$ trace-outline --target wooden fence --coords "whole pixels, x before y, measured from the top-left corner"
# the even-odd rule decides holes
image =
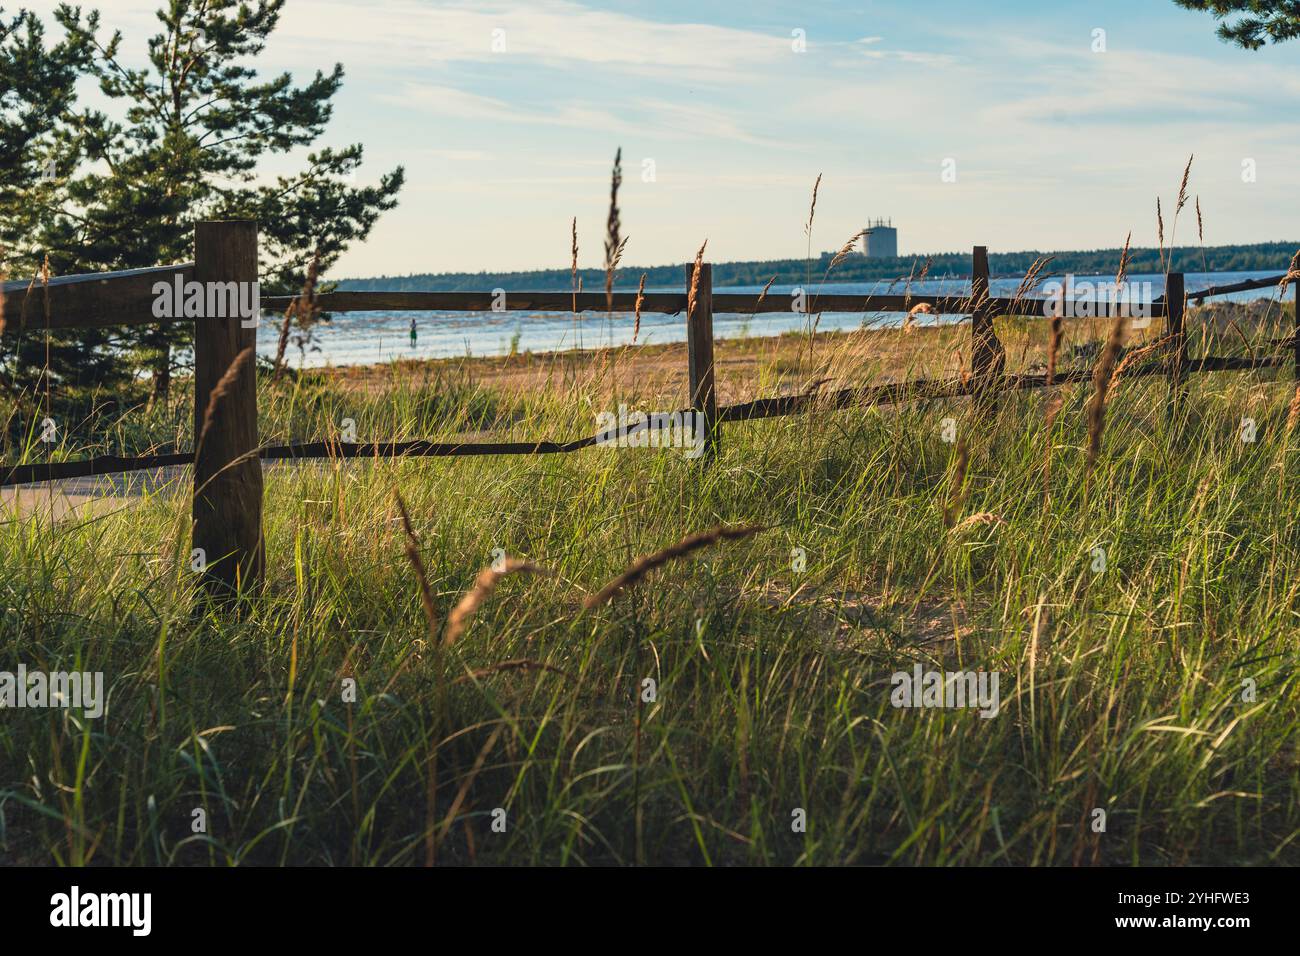
[[[256,327],[247,327],[238,315],[158,318],[154,312],[156,283],[257,283],[258,275],[257,223],[250,221],[219,221],[196,225],[193,263],[109,273],[51,278],[47,284],[5,282],[0,307],[0,329],[5,336],[54,329],[136,325],[164,321],[194,321],[194,452],[134,457],[102,456],[84,460],[0,466],[0,486],[194,464],[192,543],[209,557],[205,583],[222,592],[240,591],[261,581],[265,564],[262,519],[262,460],[552,454],[569,453],[601,443],[602,434],[566,441],[443,443],[423,441],[345,443],[331,440],[263,447],[258,441],[255,361],[231,370],[240,353],[255,346]],[[724,423],[798,414],[808,406],[842,408],[1030,389],[1087,380],[1091,369],[1071,369],[1053,376],[1003,373],[993,321],[996,316],[1045,316],[1046,300],[1036,296],[992,297],[986,247],[974,247],[970,295],[941,296],[912,293],[879,295],[806,293],[804,312],[910,312],[921,306],[940,314],[970,314],[972,334],[972,373],[967,380],[922,380],[758,399],[725,407],[717,405],[713,358],[713,314],[793,312],[785,296],[712,292],[711,265],[702,263],[692,309],[686,293],[649,293],[640,298],[642,312],[686,315],[689,407],[682,410],[704,416],[707,460],[718,452]],[[513,292],[501,297],[495,292],[334,292],[317,296],[319,310],[331,313],[366,311],[480,311],[631,312],[638,306],[636,293],[615,292],[610,303],[604,292]],[[1146,307],[1151,318],[1164,318],[1170,343],[1162,365],[1137,367],[1132,375],[1167,374],[1174,397],[1189,373],[1278,367],[1289,361],[1280,356],[1188,358],[1184,314],[1186,299],[1182,273],[1170,273],[1165,294]],[[1199,291],[1191,299],[1280,285],[1282,275]],[[204,433],[204,411],[220,385],[220,410]],[[260,300],[264,310],[285,310],[293,298],[285,296]],[[1132,304],[1101,301],[1096,314],[1107,318]],[[1300,382],[1300,311],[1298,307],[1293,363]],[[684,279],[691,289],[695,266],[688,265]]]

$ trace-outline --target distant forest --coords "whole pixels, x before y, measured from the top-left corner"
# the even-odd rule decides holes
[[[714,287],[762,286],[774,277],[777,285],[825,281],[844,282],[907,278],[910,273],[918,274],[930,258],[929,277],[967,276],[970,269],[970,252],[873,259],[855,253],[826,274],[834,253],[825,252],[811,262],[797,259],[722,263],[713,264]],[[469,291],[496,288],[536,291],[570,290],[572,273],[567,268],[541,271],[420,274],[341,280],[338,289],[358,291]],[[1187,272],[1222,272],[1268,270],[1284,272],[1300,245],[1292,241],[1179,249],[1174,253],[1172,269]],[[990,254],[990,270],[994,276],[1020,277],[1040,256],[1054,256],[1042,274],[1110,275],[1116,272],[1122,250],[1118,248],[1048,253],[1033,251]],[[683,287],[685,263],[645,268],[619,268],[615,284],[635,287],[644,272],[648,289]],[[1159,249],[1154,248],[1130,248],[1129,275],[1164,272]],[[579,269],[583,290],[594,291],[604,288],[604,274],[601,270]]]

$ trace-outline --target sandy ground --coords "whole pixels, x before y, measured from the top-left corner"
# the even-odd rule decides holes
[[[804,391],[812,383],[821,380],[828,389],[917,378],[957,378],[970,359],[970,325],[927,326],[918,324],[905,333],[893,328],[816,334],[811,344],[806,334],[724,339],[715,341],[715,375],[719,403],[727,404]],[[563,390],[576,384],[605,396],[615,392],[671,402],[685,397],[687,390],[687,355],[685,342],[659,345],[574,352],[526,354],[507,357],[454,358],[319,370],[309,373],[327,377],[337,384],[378,392],[395,377],[410,378],[462,375],[481,386],[509,391]],[[1047,323],[999,319],[998,333],[1007,350],[1007,372],[1041,372],[1046,355]],[[1067,365],[1076,346],[1103,341],[1108,331],[1109,319],[1067,319],[1061,360]],[[1134,344],[1143,344],[1161,335],[1163,320],[1155,320],[1149,329],[1135,337]]]
[[[815,335],[811,348],[807,335],[726,339],[715,341],[715,376],[719,402],[726,405],[759,397],[800,392],[812,381],[823,379],[846,384],[869,377],[878,381],[908,376],[957,374],[959,348],[969,336],[969,329],[953,328],[919,328],[905,335],[895,330],[873,330]],[[687,354],[685,342],[660,345],[570,352],[398,362],[394,365],[348,367],[315,372],[343,385],[374,391],[382,390],[395,375],[405,378],[463,373],[477,384],[506,391],[562,390],[575,384],[634,393],[645,399],[686,395],[687,387]]]
[[[36,512],[51,515],[57,521],[69,516],[99,514],[124,506],[145,495],[164,494],[169,495],[188,494],[190,486],[190,470],[186,465],[169,468],[39,483],[0,488],[0,520],[15,512],[25,514]]]

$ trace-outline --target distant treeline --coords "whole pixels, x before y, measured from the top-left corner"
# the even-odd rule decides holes
[[[873,259],[855,253],[826,274],[834,254],[827,251],[814,260],[776,260],[713,264],[713,286],[761,286],[774,278],[777,285],[825,281],[844,282],[907,278],[910,273],[919,275],[929,258],[929,277],[969,276],[970,252]],[[338,289],[358,291],[470,291],[497,288],[536,291],[570,290],[572,281],[570,269],[556,269],[524,272],[422,274],[341,280]],[[1292,241],[1176,250],[1170,271],[1215,272],[1274,270],[1284,272],[1300,245]],[[1022,276],[1040,256],[1054,256],[1042,274],[1114,274],[1117,269],[1122,249],[1117,248],[1049,253],[1034,251],[990,254],[990,271],[996,276]],[[646,268],[620,268],[616,277],[619,288],[635,287],[644,272],[648,289],[684,286],[684,263]],[[1165,270],[1158,248],[1132,248],[1128,274],[1159,273]],[[604,289],[604,274],[601,270],[578,270],[584,291]]]

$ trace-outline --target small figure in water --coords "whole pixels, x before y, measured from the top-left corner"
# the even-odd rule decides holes
[[[412,318],[410,324],[410,347],[415,349],[417,342],[417,327],[415,318]]]

